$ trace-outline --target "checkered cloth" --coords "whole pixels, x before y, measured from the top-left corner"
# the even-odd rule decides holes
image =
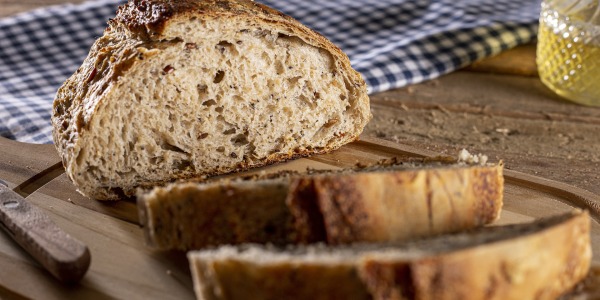
[[[295,1],[257,0],[291,15],[306,25],[324,34],[347,53],[355,69],[361,73],[367,82],[370,93],[396,88],[434,78],[450,72],[477,60],[535,39],[539,13],[539,0],[338,0],[334,1],[310,0]],[[114,0],[88,2],[78,5],[63,5],[40,9],[0,20],[0,135],[25,142],[51,143],[50,113],[55,92],[62,82],[78,68],[95,39],[101,35],[108,19],[112,17],[121,1]]]

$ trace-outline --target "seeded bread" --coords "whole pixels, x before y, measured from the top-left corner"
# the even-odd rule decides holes
[[[248,0],[131,0],[120,8],[104,33],[94,44],[83,64],[63,85],[57,92],[52,114],[53,138],[68,175],[82,194],[101,200],[112,200],[134,195],[137,186],[151,186],[181,178],[232,172],[303,156],[328,152],[357,139],[371,116],[365,82],[351,66],[348,57],[324,37],[278,11]]]
[[[479,299],[554,299],[570,289],[587,274],[591,263],[590,222],[587,212],[575,211],[570,213],[525,224],[481,228],[475,231],[443,236],[397,245],[386,244],[382,245],[367,244],[342,247],[326,247],[322,245],[281,249],[256,245],[224,246],[215,250],[196,251],[188,253],[197,299],[245,299],[249,295],[256,299]]]
[[[277,174],[273,176],[232,180],[223,180],[206,183],[190,182],[178,183],[156,188],[138,196],[138,209],[148,245],[161,249],[177,249],[188,250],[223,244],[258,243],[272,243],[276,244],[325,242],[331,244],[344,244],[358,242],[400,241],[442,233],[458,231],[488,224],[498,218],[502,207],[503,189],[502,164],[475,164],[457,163],[456,159],[420,159],[385,161],[374,166],[338,171],[315,171],[309,174]]]

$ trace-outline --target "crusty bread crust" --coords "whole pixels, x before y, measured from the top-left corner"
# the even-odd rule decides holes
[[[225,246],[215,250],[193,251],[188,253],[197,299],[243,299],[248,295],[260,295],[260,299],[334,299],[327,297],[343,295],[344,299],[555,299],[570,289],[588,273],[591,261],[590,220],[587,212],[575,211],[567,214],[525,224],[492,227],[455,235],[441,236],[405,244],[356,245],[348,247],[328,247],[316,246],[296,248],[278,249],[253,245],[238,247]]]
[[[135,187],[162,184],[180,178],[188,178],[200,175],[214,175],[239,171],[300,157],[329,152],[349,142],[356,140],[371,116],[365,82],[359,73],[352,69],[348,57],[338,48],[321,35],[301,24],[292,18],[263,5],[246,0],[233,0],[225,1],[203,0],[170,1],[162,0],[133,0],[120,7],[116,17],[111,21],[103,36],[96,41],[82,65],[72,77],[68,79],[58,91],[53,106],[53,138],[68,175],[82,194],[101,200],[115,200],[135,195]],[[90,124],[94,124],[102,108],[107,106],[109,101],[122,101],[115,98],[115,90],[121,85],[125,77],[161,50],[182,42],[181,24],[191,20],[237,22],[280,32],[284,36],[296,37],[304,43],[324,51],[333,57],[334,69],[339,70],[347,82],[349,95],[355,103],[351,109],[355,110],[356,128],[350,132],[340,132],[323,147],[314,147],[310,145],[273,153],[261,159],[241,160],[234,164],[202,170],[175,170],[165,179],[144,179],[132,185],[122,186],[111,183],[115,180],[105,180],[101,184],[82,178],[82,174],[92,172],[78,168],[76,160],[82,161],[81,150],[88,147],[86,138],[90,136]],[[106,154],[105,160],[110,160],[110,154]]]
[[[589,271],[592,253],[590,243],[590,220],[587,212],[574,214],[568,219],[558,225],[533,235],[521,236],[517,235],[508,240],[479,247],[471,247],[451,253],[444,253],[416,260],[398,260],[391,256],[387,257],[370,254],[364,257],[360,264],[360,275],[375,299],[537,299],[555,299],[575,286]]]
[[[330,244],[344,244],[359,242],[401,241],[438,234],[469,229],[490,223],[498,218],[502,207],[503,191],[502,163],[493,165],[442,165],[433,167],[423,164],[418,167],[401,170],[385,169],[338,173],[289,176],[285,178],[250,181],[225,181],[209,183],[179,183],[157,188],[138,197],[138,207],[148,244],[159,249],[196,249],[223,244],[258,243],[273,243],[277,244],[326,242]]]
[[[331,244],[345,244],[360,241],[370,242],[393,241],[401,241],[443,233],[454,232],[484,225],[492,222],[499,218],[503,202],[503,187],[502,164],[490,166],[475,166],[460,168],[438,168],[386,173],[374,173],[368,172],[342,176],[319,176],[313,178],[317,203],[323,218],[327,242]]]
[[[169,35],[169,27],[170,23],[191,17],[206,18],[235,17],[246,18],[258,22],[265,22],[277,24],[293,32],[309,43],[336,52],[341,58],[346,56],[342,51],[317,32],[299,23],[291,17],[267,6],[253,1],[241,0],[183,0],[175,1],[153,0],[131,0],[126,4],[120,7],[115,18],[111,22],[115,25],[125,26],[130,34],[139,35],[146,39],[159,40],[175,38]]]

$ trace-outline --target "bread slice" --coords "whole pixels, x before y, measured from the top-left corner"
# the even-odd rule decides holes
[[[245,299],[250,295],[255,299],[534,299],[554,299],[571,288],[587,274],[591,260],[590,231],[590,220],[587,212],[575,211],[566,214],[536,221],[532,223],[482,228],[475,231],[437,237],[410,243],[394,245],[387,244],[381,245],[367,244],[342,247],[311,246],[280,249],[255,245],[247,245],[239,247],[224,246],[215,250],[196,251],[188,253],[197,299]]]
[[[343,244],[361,241],[368,242],[397,241],[472,228],[492,222],[498,218],[502,207],[503,189],[502,163],[485,165],[460,163],[455,159],[423,159],[391,160],[371,166],[339,171],[314,171],[307,174],[282,173],[272,176],[235,180],[223,180],[206,183],[190,182],[172,184],[166,187],[159,187],[138,197],[138,209],[148,245],[161,249],[196,249],[223,244],[260,243],[272,243],[277,244],[326,242],[330,244]]]
[[[94,44],[83,64],[63,85],[57,92],[52,114],[53,138],[68,175],[82,194],[101,200],[111,200],[134,195],[137,186],[150,186],[180,178],[228,173],[298,157],[328,152],[357,139],[371,116],[365,82],[351,66],[348,57],[327,39],[280,12],[248,0],[131,0],[120,8],[104,33]]]

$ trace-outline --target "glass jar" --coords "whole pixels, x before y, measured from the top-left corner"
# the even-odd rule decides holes
[[[540,78],[545,85],[558,94],[565,98],[578,103],[587,105],[600,106],[600,0],[544,0],[542,3],[538,36],[537,55],[537,63]]]

